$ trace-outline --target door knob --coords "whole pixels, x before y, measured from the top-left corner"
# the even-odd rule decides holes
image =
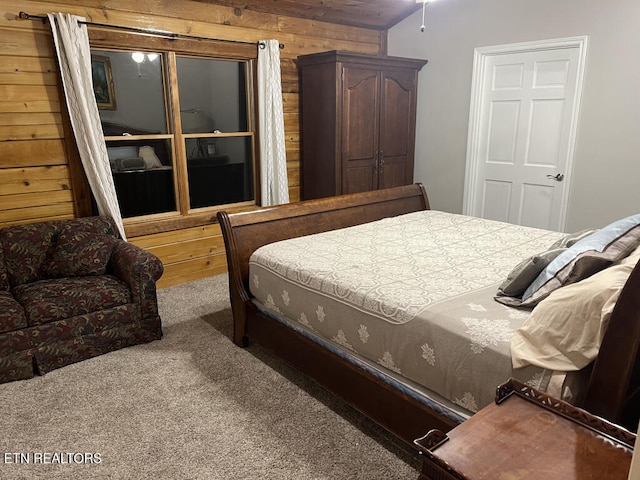
[[[564,177],[564,175],[560,173],[559,173],[555,175],[549,175],[551,174],[546,175],[547,178],[555,180],[559,182],[563,181]]]

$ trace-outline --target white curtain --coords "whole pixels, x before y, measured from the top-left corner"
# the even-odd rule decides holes
[[[99,115],[93,91],[90,48],[86,25],[78,22],[85,22],[84,18],[62,13],[50,13],[48,16],[52,32],[62,78],[66,101],[74,134],[85,173],[97,204],[99,214],[113,219],[122,238],[126,238],[110,167]]]
[[[279,42],[275,40],[262,40],[258,49],[258,110],[260,141],[260,149],[261,205],[265,206],[288,203],[289,199],[284,130]]]

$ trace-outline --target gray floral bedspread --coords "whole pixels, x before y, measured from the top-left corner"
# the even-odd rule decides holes
[[[512,376],[546,391],[552,372],[534,367],[512,370],[509,339],[527,317],[529,312],[501,305],[493,300],[497,288],[512,268],[524,258],[546,249],[564,234],[472,217],[427,210],[315,235],[292,239],[263,246],[252,255],[250,262],[250,288],[253,295],[268,309],[286,317],[336,344],[440,395],[469,412],[474,412],[493,401],[496,387]]]

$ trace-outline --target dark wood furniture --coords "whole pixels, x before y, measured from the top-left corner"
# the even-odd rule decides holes
[[[431,410],[424,404],[341,358],[259,311],[249,291],[249,257],[260,246],[277,241],[373,221],[383,218],[430,208],[427,197],[422,185],[415,184],[401,187],[306,201],[231,215],[221,211],[218,215],[225,242],[229,273],[230,296],[234,321],[234,342],[243,347],[250,341],[255,341],[298,368],[303,372],[414,447],[413,440],[433,428],[447,431],[455,426],[451,420]],[[583,408],[615,422],[621,420],[627,406],[633,404],[633,396],[640,384],[640,380],[633,374],[640,342],[640,268],[636,267],[631,274],[620,296],[613,313],[597,359],[594,363]]]
[[[207,207],[244,201],[251,197],[252,192],[247,192],[244,163],[228,163],[228,157],[190,159],[188,168],[190,203],[191,208]],[[114,182],[119,201],[121,213],[124,218],[174,211],[176,207],[174,188],[173,171],[170,166],[154,169],[113,172]]]
[[[204,158],[189,158],[188,163],[188,169],[190,208],[199,208],[245,201],[251,197],[246,191],[245,165],[241,163],[229,163],[229,156],[219,156]]]
[[[113,172],[114,183],[119,202],[121,214],[124,218],[174,211],[176,207],[174,190],[173,171],[170,166],[156,169]]]
[[[364,55],[333,51],[297,57],[301,78],[302,140],[302,174],[301,197],[307,199],[372,190],[410,184],[413,180],[417,83],[417,73],[427,61],[406,58]]]
[[[497,389],[496,404],[489,405],[447,434],[434,430],[415,441],[424,457],[423,468],[418,480],[470,480],[512,478],[520,478],[545,480],[550,478],[573,479],[626,480],[629,472],[636,436],[631,432],[562,401],[556,399],[512,379]]]

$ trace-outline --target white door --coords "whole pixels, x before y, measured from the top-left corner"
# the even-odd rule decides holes
[[[465,194],[465,213],[476,216],[528,226],[560,231],[564,230],[566,207],[568,197],[585,53],[586,37],[550,42],[532,43],[477,49],[475,58]]]

